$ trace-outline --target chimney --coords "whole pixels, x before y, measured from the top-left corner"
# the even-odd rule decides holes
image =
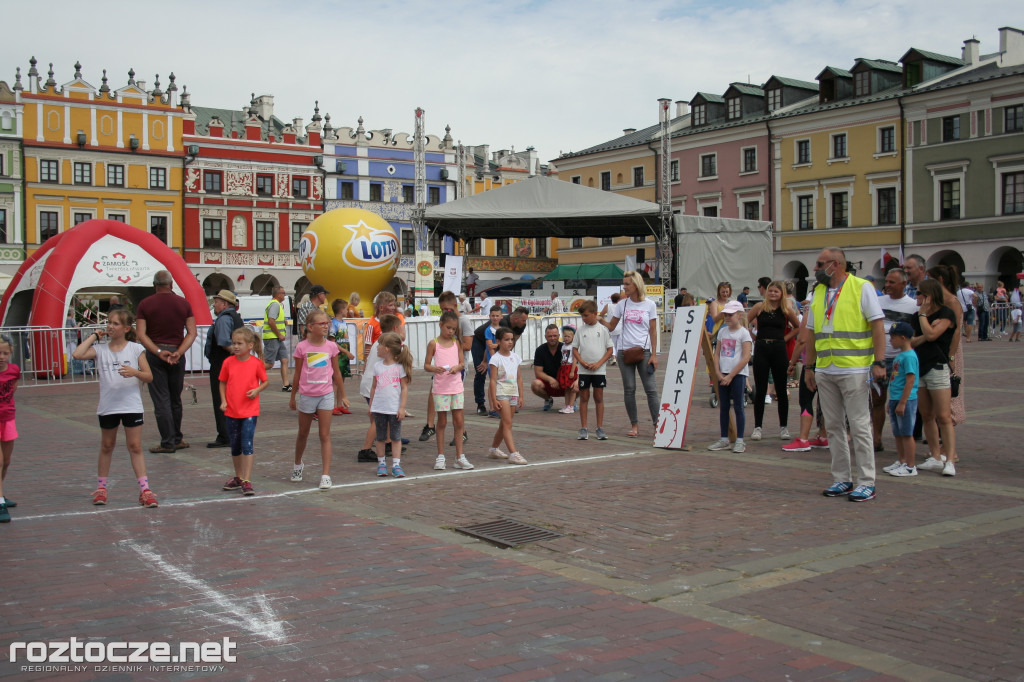
[[[686,101],[680,100],[675,101],[676,109],[676,118],[681,117],[689,114],[689,103]]]
[[[962,49],[962,58],[966,65],[977,64],[979,57],[979,51],[980,41],[974,38],[972,38],[964,41],[964,45]]]
[[[270,95],[261,95],[255,99],[256,114],[264,121],[268,121],[273,116],[274,102],[274,96]]]
[[[303,130],[303,120],[301,117],[293,118],[293,123],[292,127],[294,128],[296,132]]]
[[[627,128],[623,129],[623,135],[629,135],[636,132],[637,128]]]
[[[1001,58],[1002,64],[1007,66],[1021,64],[1024,60],[1024,31],[1010,27],[1003,27],[999,29],[999,38]]]

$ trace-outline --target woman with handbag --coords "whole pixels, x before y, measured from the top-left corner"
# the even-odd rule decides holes
[[[611,320],[604,323],[611,333],[622,321],[622,329],[617,355],[617,360],[623,382],[624,400],[631,426],[628,436],[639,437],[639,423],[635,397],[636,389],[636,374],[640,376],[654,426],[658,424],[659,404],[656,381],[658,339],[657,308],[654,302],[646,298],[643,277],[637,271],[630,271],[623,274],[623,296],[616,305]]]
[[[956,283],[961,279],[955,266],[943,265],[937,265],[927,270],[929,278],[935,279],[943,285],[943,304],[952,309],[956,318],[957,330],[963,330],[965,323],[965,312],[956,293]],[[949,354],[951,374],[963,378],[965,374],[964,357],[964,348],[962,342],[962,335],[957,333],[950,344]],[[954,427],[962,425],[966,422],[965,396],[963,391],[954,391],[951,403],[951,414]],[[954,464],[958,460],[953,458]]]
[[[933,454],[918,467],[925,470],[939,471],[945,476],[955,476],[956,447],[954,426],[951,414],[951,390],[949,358],[950,345],[957,334],[957,323],[954,311],[944,304],[944,291],[942,286],[935,278],[921,281],[917,294],[917,301],[920,308],[915,326],[915,337],[910,341],[919,359],[920,374],[918,386],[918,407],[923,423],[923,430]],[[946,457],[939,454],[940,434]]]

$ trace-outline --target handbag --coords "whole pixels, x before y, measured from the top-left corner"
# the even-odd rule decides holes
[[[623,350],[623,361],[625,364],[634,365],[643,361],[646,348],[643,346],[634,346]],[[625,317],[625,311],[628,306],[624,305],[623,317]]]
[[[955,398],[959,396],[961,384],[961,377],[953,373],[952,367],[950,364],[950,381],[951,397]]]

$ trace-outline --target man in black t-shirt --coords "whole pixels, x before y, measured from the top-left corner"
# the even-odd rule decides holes
[[[557,325],[549,324],[545,331],[545,343],[539,346],[535,351],[533,368],[535,377],[531,384],[531,389],[534,394],[544,399],[544,411],[550,410],[553,405],[553,398],[565,396],[565,389],[561,388],[558,381],[558,373],[562,363],[562,349],[563,345],[559,340],[559,331]]]

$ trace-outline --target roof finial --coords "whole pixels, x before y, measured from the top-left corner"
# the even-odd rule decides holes
[[[315,100],[314,114],[311,120],[314,122],[319,122],[322,118],[319,113],[318,100]]]
[[[38,72],[36,68],[37,60],[33,55],[30,59],[30,69],[28,73],[28,77],[38,76]]]
[[[329,112],[324,115],[324,128],[323,126],[324,137],[329,137],[333,131],[330,121],[331,118]]]
[[[16,91],[22,91],[23,87],[21,83],[21,78],[20,67],[16,67],[16,73],[15,84],[13,90]]]
[[[174,73],[172,71],[169,76],[170,85],[167,87],[167,93],[176,92],[178,89],[175,82],[176,78]]]
[[[74,79],[81,79],[82,77],[81,66],[80,61],[76,61],[74,66],[75,70]]]
[[[99,87],[99,92],[106,93],[110,91],[109,84],[108,86],[107,70],[103,68],[103,74],[101,80],[102,83],[100,89]]]
[[[359,115],[358,120],[357,135],[361,135],[365,134],[364,121],[363,117]]]
[[[53,77],[54,76],[53,63],[49,63],[48,78],[45,84],[46,88],[54,87],[56,86],[56,82]]]
[[[128,74],[129,77],[128,84],[133,86],[136,85],[135,78],[135,72],[133,68],[130,68]]]
[[[152,92],[153,99],[158,99],[162,97],[163,92],[160,88],[159,78],[159,74],[156,74],[154,81],[154,88]]]

